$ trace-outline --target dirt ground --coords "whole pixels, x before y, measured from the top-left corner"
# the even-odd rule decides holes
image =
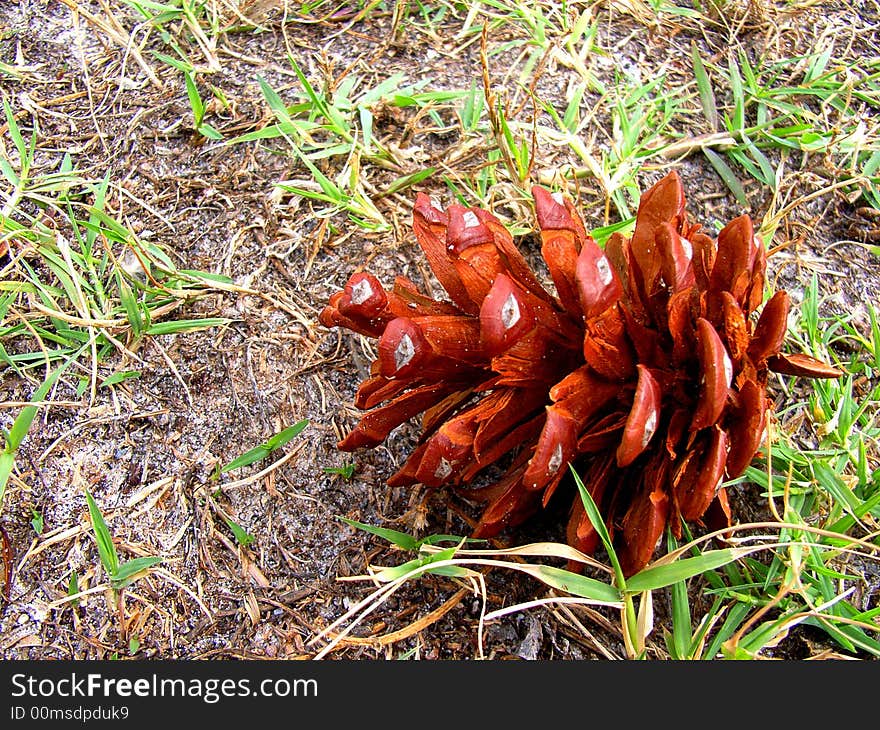
[[[337,215],[333,231],[324,230],[308,199],[278,192],[276,182],[308,176],[281,140],[225,145],[196,134],[181,73],[148,53],[169,51],[158,33],[146,34],[133,10],[120,2],[73,2],[21,0],[0,7],[0,61],[28,69],[23,80],[0,76],[0,86],[29,133],[34,116],[39,123],[37,164],[53,170],[66,150],[84,178],[109,178],[132,194],[112,196],[115,211],[139,235],[166,248],[179,267],[226,275],[253,294],[213,292],[174,312],[177,317],[218,316],[232,320],[226,327],[144,339],[131,363],[118,353],[102,364],[102,375],[138,367],[140,378],[99,390],[93,402],[77,397],[71,383],[62,382],[52,399],[65,405],[41,411],[23,445],[3,507],[2,522],[16,551],[14,580],[0,616],[0,655],[4,658],[312,658],[324,645],[309,640],[371,590],[370,584],[339,579],[364,573],[367,565],[400,563],[404,558],[383,542],[338,520],[342,517],[410,532],[467,534],[474,508],[450,494],[387,488],[385,481],[412,449],[414,430],[400,427],[383,447],[350,455],[336,451],[335,442],[357,422],[352,398],[368,361],[361,339],[319,325],[316,317],[332,292],[364,263],[384,282],[397,273],[424,280],[425,264],[408,228],[412,189],[379,201],[393,230],[373,235]],[[466,89],[482,78],[478,44],[457,41],[467,13],[450,13],[435,24],[433,34],[398,26],[393,12],[377,9],[361,19],[308,22],[281,3],[257,0],[239,7],[260,29],[230,30],[218,36],[219,69],[205,75],[231,103],[210,106],[208,120],[227,137],[264,127],[273,121],[257,80],[258,74],[284,98],[296,84],[285,55],[291,53],[314,82],[350,68],[380,80],[398,72],[433,89]],[[876,55],[877,8],[871,4],[823,1],[802,9],[796,23],[773,7],[737,7],[738,15],[705,29],[644,23],[618,2],[593,5],[600,22],[597,43],[615,52],[594,62],[593,71],[608,81],[620,69],[639,68],[647,75],[659,59],[678,61],[689,74],[690,41],[696,40],[706,55],[723,54],[732,34],[747,49],[773,42],[788,55],[806,52],[825,31],[850,34],[845,42]],[[777,232],[769,265],[775,282],[797,297],[815,271],[832,308],[867,316],[862,303],[877,299],[880,259],[860,246],[871,225],[844,196],[831,192],[797,207]],[[446,604],[447,612],[430,626],[391,643],[342,642],[329,658],[476,658],[480,600],[450,579],[429,577],[402,588],[354,633],[373,638],[402,629]],[[599,659],[626,655],[614,611],[544,607],[507,616],[487,625],[482,648],[488,658]],[[124,592],[124,626],[102,586],[105,578],[88,520],[84,489],[95,495],[123,558],[160,554],[164,564]],[[376,119],[376,136],[401,145],[414,170],[452,158],[463,142],[453,125],[440,133],[411,109],[390,108]],[[672,162],[683,179],[692,218],[710,225],[737,215],[742,209],[701,155]],[[303,418],[310,425],[282,450],[289,459],[263,476],[258,474],[281,455],[212,480],[214,469]],[[489,610],[547,595],[546,587],[528,578],[495,571],[487,575]],[[507,544],[564,539],[562,506],[504,537]],[[516,95],[517,45],[491,58],[494,83]],[[565,98],[565,73],[549,65],[538,78],[534,93],[551,103]],[[132,36],[154,80],[131,52],[95,24],[108,10]],[[0,373],[0,399],[10,404],[26,401],[35,387],[8,370]],[[603,224],[602,192],[586,178],[579,193],[589,227]],[[738,519],[762,512],[758,489],[744,486],[733,496]],[[760,219],[772,201],[757,183],[746,186],[753,218]],[[793,658],[814,652],[808,629],[778,650]],[[540,168],[561,168],[566,151],[543,144],[537,151]],[[509,206],[502,184],[495,194],[499,215],[524,221],[523,207]],[[239,546],[222,516],[226,515],[256,537],[247,547]],[[787,192],[792,199],[809,191],[818,178],[806,171]],[[75,607],[64,601],[74,569],[85,594]],[[438,177],[415,186],[448,201],[449,191]],[[638,178],[643,189],[664,174],[658,166]],[[352,479],[323,471],[355,463]],[[46,523],[39,537],[31,527],[34,509]],[[0,417],[7,428],[17,409],[8,405]],[[490,44],[518,37],[504,27]],[[459,168],[473,171],[482,161],[477,154]],[[662,637],[654,635],[653,656],[663,656]]]

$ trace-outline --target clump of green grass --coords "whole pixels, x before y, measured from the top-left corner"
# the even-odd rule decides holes
[[[463,40],[461,48],[475,42],[483,35],[497,36],[501,38],[487,49],[488,58],[515,56],[511,62],[505,61],[506,71],[504,77],[523,87],[528,86],[536,73],[551,59],[576,71],[591,89],[603,92],[604,88],[597,75],[590,69],[589,56],[596,51],[595,40],[599,27],[595,12],[590,9],[582,9],[554,2],[520,2],[516,0],[480,0],[469,4],[456,38]]]
[[[810,197],[839,189],[853,201],[860,197],[869,205],[880,208],[880,136],[864,119],[880,107],[880,92],[875,65],[870,61],[835,62],[833,40],[806,54],[789,58],[752,60],[743,50],[733,48],[723,62],[709,63],[693,42],[689,60],[693,79],[673,85],[665,67],[658,68],[646,82],[617,72],[612,83],[601,86],[601,95],[590,111],[583,108],[591,86],[584,81],[575,86],[564,109],[542,101],[542,107],[552,124],[537,125],[538,142],[568,149],[577,161],[571,168],[555,171],[563,176],[596,180],[621,220],[627,220],[640,199],[636,175],[647,166],[701,152],[742,207],[751,208],[749,180],[774,195],[761,231],[769,240],[784,217],[805,198],[783,206],[784,193],[812,160],[822,169],[827,185]],[[596,130],[597,108],[610,111],[611,128]]]
[[[158,52],[153,52],[157,58],[171,65],[182,63],[206,72],[220,71],[221,66],[217,53],[218,41],[226,31],[223,16],[224,4],[202,0],[171,0],[167,2],[158,2],[154,0],[122,0],[142,18],[141,27],[147,28],[148,34],[155,32],[175,55],[171,56]]]
[[[107,373],[111,356],[120,355],[124,361],[141,363],[136,351],[145,338],[227,324],[227,318],[173,318],[172,314],[187,302],[214,291],[236,290],[229,278],[178,268],[162,247],[141,238],[109,211],[110,192],[123,194],[112,187],[109,175],[94,181],[79,176],[69,155],[64,154],[55,172],[36,162],[38,133],[35,121],[27,139],[7,98],[2,102],[13,154],[0,161],[0,168],[5,186],[0,221],[0,242],[9,250],[0,270],[0,368],[12,371],[22,380],[34,384],[33,404],[24,408],[5,437],[5,447],[0,459],[0,502],[18,450],[38,409],[64,378],[73,381],[76,395],[95,398],[98,386],[109,387],[137,376],[140,371],[123,368]]]
[[[396,566],[381,568],[370,567],[369,575],[362,578],[381,585],[314,638],[313,643],[323,640],[331,632],[338,632],[319,653],[319,657],[327,654],[361,622],[407,582],[429,574],[450,577],[470,585],[474,593],[482,596],[485,610],[486,589],[483,571],[487,569],[505,569],[527,574],[554,591],[552,597],[481,615],[478,633],[479,653],[483,652],[483,629],[486,621],[537,605],[563,604],[604,606],[620,612],[622,633],[630,658],[646,657],[646,640],[653,627],[651,623],[653,592],[725,565],[750,552],[756,548],[724,548],[706,551],[696,556],[682,558],[683,550],[669,555],[628,579],[624,578],[603,522],[598,516],[598,510],[577,475],[573,473],[586,507],[609,554],[610,568],[566,545],[557,543],[539,543],[506,549],[467,549],[468,539],[449,535],[439,535],[418,539],[404,533],[345,520],[349,524],[381,537],[402,550],[418,552],[418,557]],[[532,562],[534,558],[556,558],[588,565],[609,577],[603,580],[542,563]]]
[[[780,419],[796,413],[813,417],[810,430],[816,441],[816,447],[797,446],[793,437],[778,429],[767,456],[750,466],[740,481],[759,485],[777,522],[767,525],[776,531],[777,541],[772,551],[759,560],[751,557],[704,576],[709,588],[703,593],[714,601],[705,621],[720,624],[720,629],[702,650],[712,657],[718,650],[731,657],[755,656],[776,643],[800,622],[824,632],[831,642],[847,652],[880,656],[876,617],[880,611],[859,605],[858,595],[864,586],[865,565],[880,557],[877,522],[880,517],[880,470],[872,453],[880,436],[880,385],[876,366],[880,337],[873,308],[869,306],[871,331],[859,333],[850,316],[820,317],[822,307],[815,277],[804,296],[798,320],[790,335],[804,351],[831,360],[836,352],[851,352],[848,359],[835,358],[846,373],[844,378],[817,384],[805,401],[794,401],[776,416]],[[853,379],[861,379],[862,387],[855,388]]]
[[[2,512],[3,501],[8,483],[14,467],[17,453],[27,434],[38,411],[38,404],[44,400],[55,385],[59,377],[75,358],[68,359],[49,374],[35,391],[31,399],[32,403],[24,407],[18,414],[9,430],[1,429],[4,442],[3,449],[0,453],[0,512]]]
[[[319,204],[314,213],[321,218],[329,218],[344,212],[350,220],[362,228],[376,232],[391,231],[391,224],[377,204],[380,199],[400,192],[418,183],[434,173],[437,168],[413,166],[400,151],[375,134],[375,110],[383,105],[398,109],[413,109],[428,116],[435,124],[444,125],[436,108],[462,96],[463,92],[425,91],[427,80],[408,84],[403,74],[394,74],[371,87],[366,77],[351,72],[339,79],[325,79],[321,85],[312,82],[293,57],[287,58],[298,80],[297,101],[288,104],[261,76],[258,81],[264,97],[276,120],[274,124],[227,140],[228,145],[281,138],[288,144],[289,153],[306,169],[310,178],[279,181],[279,189]],[[387,182],[387,173],[381,183],[371,181],[372,174],[378,171],[390,172],[394,177]]]
[[[865,115],[880,110],[880,86],[877,82],[876,64],[869,61],[836,62],[834,38],[827,38],[810,53],[790,58],[752,60],[741,50],[730,52],[725,66],[705,66],[695,46],[693,56],[694,72],[704,114],[715,137],[705,139],[701,149],[742,206],[748,206],[749,202],[740,178],[743,173],[774,192],[778,191],[784,177],[783,171],[788,156],[797,155],[790,165],[801,169],[809,156],[817,157],[832,176],[828,185],[859,192],[871,206],[880,203],[877,171],[880,166],[880,140],[875,129],[865,124]],[[709,72],[714,71],[715,84],[724,91],[725,103],[719,102]],[[768,155],[772,150],[780,160],[775,166]],[[782,215],[776,214],[773,222],[777,224]]]
[[[132,350],[145,335],[165,334],[224,324],[227,319],[162,320],[183,304],[216,288],[232,287],[228,278],[178,268],[161,247],[140,238],[107,211],[110,177],[89,181],[76,174],[69,156],[65,155],[57,172],[43,172],[33,167],[38,128],[34,125],[30,141],[26,143],[7,100],[3,102],[10,135],[18,153],[18,166],[2,160],[2,172],[9,185],[0,219],[0,239],[10,247],[10,259],[3,268],[4,279],[0,288],[0,362],[23,376],[30,369],[65,359],[85,345],[92,352],[94,368],[114,349],[133,356]]]

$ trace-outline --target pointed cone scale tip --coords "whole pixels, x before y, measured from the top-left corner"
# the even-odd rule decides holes
[[[582,349],[584,357],[588,365],[604,378],[617,381],[628,380],[636,373],[635,355],[626,331],[626,323],[619,307],[610,307],[589,323],[587,334],[584,338]]]
[[[719,335],[711,323],[702,317],[697,322],[697,344],[702,374],[702,385],[690,428],[693,432],[717,422],[727,402],[729,391],[733,376],[733,367],[731,359]]]
[[[598,546],[599,536],[592,524],[579,498],[573,506],[566,530],[567,543],[584,554],[591,555]],[[570,561],[567,569],[577,572],[582,572],[584,564],[574,561]]]
[[[320,323],[324,326],[330,328],[337,325],[338,308],[338,303],[344,293],[340,291],[335,293],[329,300],[327,305],[320,311],[318,318]]]
[[[414,205],[414,214],[418,214],[429,223],[438,224],[446,224],[448,215],[443,210],[434,205],[430,197],[426,194],[421,192],[417,194],[416,201]]]
[[[465,456],[468,449],[454,442],[444,432],[438,432],[427,443],[427,447],[415,475],[418,480],[426,486],[433,487],[439,486],[455,478],[460,466],[461,457]]]
[[[661,400],[660,386],[655,378],[644,365],[638,364],[638,380],[632,407],[626,422],[620,444],[617,450],[617,463],[619,467],[625,467],[632,463],[640,454],[644,452],[655,433],[659,424]]]
[[[585,316],[589,318],[599,314],[620,298],[623,290],[620,281],[609,259],[601,249],[590,239],[583,246],[576,261],[575,274],[581,304]]]
[[[547,419],[535,449],[535,452],[523,476],[523,484],[528,489],[542,489],[566,466],[573,456],[576,447],[577,435],[574,422],[556,408],[551,406],[547,410]]]
[[[446,241],[447,249],[454,252],[459,253],[469,247],[481,244],[494,242],[494,237],[492,231],[481,220],[475,211],[459,205],[451,205],[448,210],[448,219]]]
[[[660,259],[660,268],[665,285],[674,292],[693,284],[694,278],[692,266],[693,248],[691,242],[678,234],[673,225],[667,221],[662,221],[655,232],[655,247]]]
[[[492,358],[511,346],[535,326],[534,315],[526,301],[523,293],[506,274],[499,274],[482,304],[480,312],[480,326],[482,346]]]
[[[727,427],[729,435],[729,451],[727,457],[726,468],[728,480],[739,477],[750,463],[761,444],[765,427],[768,402],[761,387],[753,381],[746,381],[739,390],[738,403],[728,419]]]
[[[669,499],[665,492],[658,486],[651,491],[636,498],[623,520],[623,532],[624,544],[619,556],[625,577],[631,576],[646,566],[650,561],[662,536],[667,520],[669,508]]]
[[[434,436],[442,456],[448,460],[457,462],[469,458],[473,451],[473,443],[477,428],[474,415],[467,411],[458,415],[452,420],[446,422]]]
[[[685,204],[685,198],[681,180],[677,172],[673,170],[646,191],[641,197],[638,209],[637,216],[648,216],[657,221],[664,220],[671,220],[684,212]]]
[[[750,268],[756,255],[755,240],[752,219],[747,215],[743,214],[727,224],[719,233],[717,241],[717,250],[714,263],[709,282],[709,287],[714,290],[733,289],[736,283],[742,276],[744,281],[750,278]]]
[[[417,371],[420,365],[432,351],[427,341],[418,326],[410,319],[403,317],[399,317],[389,322],[378,344],[378,357],[380,374],[386,377],[404,377]]]
[[[692,321],[691,290],[683,290],[672,295],[667,306],[667,326],[673,342],[673,356],[675,361],[682,362],[689,358],[693,349],[695,336]]]
[[[755,363],[759,363],[768,357],[778,353],[782,347],[787,329],[787,320],[790,307],[790,300],[788,294],[783,291],[778,291],[767,303],[761,313],[754,331],[752,339],[748,347],[748,354]]]
[[[768,358],[768,366],[771,371],[781,374],[803,377],[818,378],[838,378],[843,375],[843,371],[808,355],[795,353],[791,354],[780,353]]]
[[[339,301],[339,309],[344,315],[353,313],[363,316],[376,317],[382,313],[388,301],[386,292],[376,277],[366,271],[352,275],[344,289],[345,296]]]
[[[700,519],[715,497],[716,491],[723,477],[728,451],[728,435],[718,427],[714,427],[698,471],[694,474],[693,483],[686,486],[681,505],[681,514],[685,520],[691,522]]]
[[[558,199],[562,195],[552,193],[540,186],[533,186],[532,193],[535,204],[536,217],[540,228],[546,230],[567,229],[572,231],[576,230],[570,214],[563,202]]]

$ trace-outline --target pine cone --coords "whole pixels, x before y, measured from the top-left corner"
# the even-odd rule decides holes
[[[422,433],[417,446],[388,484],[455,488],[487,504],[473,535],[486,538],[521,522],[549,501],[573,464],[605,518],[627,576],[648,564],[666,525],[680,537],[682,520],[728,526],[732,518],[722,481],[742,474],[760,445],[770,401],[765,397],[769,371],[808,377],[839,377],[842,372],[806,355],[781,353],[790,302],[786,293],[779,290],[753,319],[764,298],[766,251],[746,214],[730,222],[715,240],[687,221],[681,180],[673,171],[642,195],[632,239],[613,234],[603,251],[592,239],[571,202],[538,186],[532,189],[545,259],[555,287],[555,296],[544,288],[499,220],[483,209],[451,205],[445,212],[419,193],[412,216],[415,236],[450,302],[432,300],[402,276],[388,292],[370,273],[355,273],[321,313],[320,322],[378,338],[378,355],[356,395],[355,406],[368,412],[338,447],[346,451],[379,445],[395,427],[422,413]],[[568,543],[587,554],[594,552],[598,537],[575,493],[567,530]],[[481,471],[503,459],[504,474],[491,486],[466,488]]]

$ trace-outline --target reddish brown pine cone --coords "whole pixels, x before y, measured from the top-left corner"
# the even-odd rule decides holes
[[[647,565],[667,524],[680,537],[682,519],[730,525],[730,510],[722,481],[740,476],[758,449],[766,421],[768,371],[808,377],[840,377],[841,371],[805,355],[781,353],[790,300],[779,290],[753,319],[764,298],[766,252],[747,215],[731,221],[715,240],[687,222],[681,179],[673,171],[642,195],[632,238],[612,235],[603,251],[589,235],[571,202],[536,186],[533,191],[543,251],[557,294],[549,294],[522,257],[505,227],[489,211],[452,204],[445,212],[419,193],[412,214],[415,237],[451,302],[433,301],[402,276],[388,292],[370,273],[354,273],[344,290],[333,295],[319,319],[326,326],[339,326],[378,339],[378,356],[356,396],[356,407],[369,411],[338,447],[345,450],[379,445],[395,427],[422,413],[422,432],[417,447],[388,484],[464,488],[479,472],[507,456],[504,475],[493,485],[465,491],[468,496],[488,503],[473,535],[487,538],[521,522],[550,500],[572,463],[603,513],[627,576]],[[576,493],[567,530],[568,543],[588,554],[597,547],[597,536]]]

